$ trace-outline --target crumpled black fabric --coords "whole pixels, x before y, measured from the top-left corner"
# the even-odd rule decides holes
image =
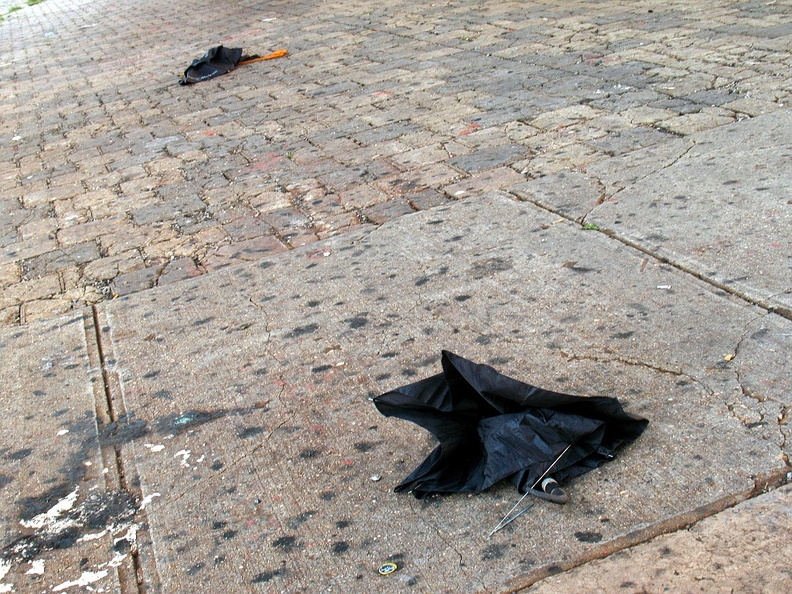
[[[480,492],[501,480],[508,479],[523,493],[532,487],[570,443],[570,448],[558,461],[549,474],[559,482],[583,474],[614,458],[614,452],[618,447],[639,437],[649,423],[645,418],[625,412],[617,399],[610,397],[582,397],[553,392],[529,385],[503,375],[488,365],[477,364],[447,351],[442,351],[442,373],[383,394],[373,400],[382,415],[408,420],[430,431],[441,442],[420,465],[396,487],[395,492],[411,492],[418,498],[431,494],[462,492]]]
[[[240,48],[227,48],[221,45],[209,49],[203,57],[194,60],[191,64],[185,71],[179,82],[183,85],[197,83],[234,70],[239,62],[245,59],[251,59],[258,56],[242,56],[243,50]]]

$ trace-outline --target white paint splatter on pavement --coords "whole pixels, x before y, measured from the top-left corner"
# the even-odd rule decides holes
[[[181,450],[175,454],[174,453],[174,457],[183,457],[180,464],[185,467],[189,468],[191,466],[187,462],[191,454],[191,450]]]
[[[72,508],[77,499],[79,489],[76,489],[48,510],[48,511],[38,515],[29,520],[20,520],[20,524],[27,528],[38,529],[56,524],[61,515]]]
[[[160,497],[162,493],[156,492],[145,496],[140,505],[140,509],[144,509],[148,506],[147,505],[151,503],[154,497]]]
[[[81,587],[86,587],[90,584],[95,582],[109,575],[107,570],[100,570],[102,571],[94,572],[84,571],[78,580],[68,581],[54,587],[53,588],[54,593],[74,586]]]

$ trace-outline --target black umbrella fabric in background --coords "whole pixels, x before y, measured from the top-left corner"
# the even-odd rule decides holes
[[[534,488],[547,475],[559,482],[585,473],[614,458],[614,452],[618,447],[639,437],[648,424],[647,419],[625,412],[616,398],[572,396],[541,389],[505,376],[488,365],[477,364],[447,351],[442,351],[442,373],[383,394],[374,399],[374,404],[383,415],[408,420],[430,431],[441,442],[420,465],[395,488],[396,492],[411,492],[418,498],[433,494],[482,491],[501,480],[508,479],[523,493]]]
[[[209,49],[203,57],[194,60],[184,73],[179,82],[182,85],[197,83],[229,72],[235,69],[238,65],[285,56],[288,52],[284,50],[279,50],[267,56],[261,57],[257,55],[247,56],[242,56],[243,50],[239,48],[226,48],[222,45]]]

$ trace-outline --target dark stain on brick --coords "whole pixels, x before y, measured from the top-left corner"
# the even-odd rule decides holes
[[[511,357],[494,357],[489,359],[488,363],[493,366],[503,366],[511,361]]]
[[[101,530],[112,524],[120,524],[132,518],[137,508],[137,500],[127,492],[110,490],[110,491],[90,493],[87,498],[73,508],[62,512],[63,528],[40,530],[20,537],[3,548],[0,559],[18,562],[29,561],[39,556],[42,552],[70,548],[75,545],[84,534]],[[28,520],[49,509],[68,494],[74,488],[66,483],[60,483],[41,496],[24,498],[20,502],[22,508],[21,519]]]
[[[289,528],[294,529],[298,528],[309,521],[317,512],[316,510],[309,510],[287,520],[286,524]]]
[[[370,442],[359,442],[354,444],[355,451],[363,452],[367,452],[375,448],[375,444]]]
[[[765,338],[769,333],[769,330],[765,328],[762,328],[752,333],[749,337],[753,340],[761,340]]]
[[[477,261],[470,269],[470,276],[475,279],[479,279],[491,276],[494,273],[506,271],[513,268],[513,264],[511,258],[494,257]]]
[[[579,541],[587,543],[594,543],[602,541],[602,535],[597,532],[575,532],[574,535]]]
[[[625,339],[629,338],[635,334],[635,332],[633,331],[627,331],[629,332],[618,333],[611,335],[611,338],[618,339]]]
[[[132,549],[132,544],[127,537],[116,540],[111,549],[116,552],[124,555],[129,553]]]
[[[58,502],[64,498],[73,490],[70,484],[64,483],[60,483],[55,485],[39,496],[22,498],[19,502],[22,508],[21,517],[22,520],[29,520],[39,514],[48,510]]]
[[[333,544],[332,552],[337,555],[341,554],[345,552],[349,549],[349,544],[344,541],[338,541]]]
[[[298,544],[294,536],[288,535],[290,536],[282,536],[278,538],[273,541],[271,546],[274,548],[280,549],[287,553],[291,553],[298,548]]]
[[[331,369],[332,369],[332,365],[321,365],[311,369],[311,372],[316,373],[327,371]]]
[[[368,323],[368,319],[366,317],[367,314],[362,314],[345,320],[351,329],[356,329],[360,328],[364,326]]]
[[[282,575],[282,570],[278,569],[279,570],[267,571],[263,572],[256,575],[253,579],[251,583],[257,584],[260,583],[267,583],[271,581],[274,577]]]
[[[577,261],[572,261],[566,262],[561,266],[567,268],[577,273],[583,273],[594,272],[597,270],[595,269],[581,266],[577,266]]]
[[[314,332],[319,329],[319,324],[308,324],[308,325],[296,327],[291,332],[286,335],[286,338],[294,338],[306,335]]]
[[[4,459],[11,461],[20,461],[28,457],[33,451],[31,448],[24,448],[15,451],[11,453],[4,455]]]
[[[149,434],[149,430],[145,421],[141,420],[130,421],[127,417],[107,424],[99,426],[99,440],[101,445],[111,445],[115,446],[122,445]]]
[[[454,299],[458,302],[463,302],[471,298],[471,296],[469,295],[464,294],[462,295],[456,296]]]
[[[264,432],[266,428],[262,426],[257,426],[255,427],[249,427],[242,429],[238,434],[238,438],[245,439],[259,435]]]

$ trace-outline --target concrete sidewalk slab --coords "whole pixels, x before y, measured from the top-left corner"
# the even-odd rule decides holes
[[[632,593],[659,592],[764,593],[789,591],[792,579],[789,561],[792,551],[789,535],[792,530],[792,487],[788,485],[774,491],[742,503],[713,517],[705,519],[688,530],[662,536],[634,548],[617,553],[605,560],[596,561],[556,577],[551,577],[527,591],[533,594],[554,594],[560,592],[585,592],[592,593],[619,592]]]
[[[4,546],[0,552],[0,592],[62,591],[78,584],[113,592],[134,582],[134,571],[128,554],[135,541],[132,519],[138,505],[132,496],[114,487],[115,463],[111,453],[104,459],[97,430],[96,397],[104,399],[102,375],[87,339],[86,322],[81,315],[52,320],[20,329],[8,329],[0,333],[4,372],[0,376],[0,400],[3,410],[0,420],[0,521]]]
[[[792,49],[788,2],[712,0],[703,8],[686,0],[652,0],[626,10],[621,0],[599,0],[594,11],[587,3],[454,1],[453,6],[410,0],[316,2],[312,0],[235,3],[218,19],[214,0],[49,0],[8,14],[0,24],[0,113],[0,325],[19,325],[281,251],[480,192],[507,188],[529,179],[590,168],[594,163],[645,148],[654,157],[667,140],[787,107],[792,86]],[[217,44],[263,54],[284,47],[288,57],[240,67],[228,75],[185,88],[176,82],[189,63]]]
[[[593,164],[583,173],[560,174],[519,185],[515,190],[517,195],[589,224],[596,225],[609,233],[749,299],[792,317],[792,246],[788,231],[792,223],[792,169],[788,166],[792,155],[792,110],[784,110],[739,122]]]
[[[394,221],[369,234],[350,234],[262,261],[102,304],[98,311],[113,401],[140,433],[120,446],[128,483],[138,485],[147,500],[157,577],[165,590],[377,591],[384,588],[450,592],[523,587],[552,572],[636,543],[720,510],[785,479],[787,446],[784,424],[789,405],[791,322],[733,297],[600,233],[589,231],[533,206],[491,194]],[[415,500],[391,490],[433,447],[432,439],[416,426],[380,417],[367,398],[437,372],[441,348],[490,364],[521,380],[562,392],[619,396],[629,409],[652,420],[648,431],[614,462],[571,483],[572,504],[562,507],[543,503],[488,541],[485,536],[518,498],[512,487],[500,486],[480,495]],[[376,567],[392,559],[402,568],[389,578],[377,575]]]

